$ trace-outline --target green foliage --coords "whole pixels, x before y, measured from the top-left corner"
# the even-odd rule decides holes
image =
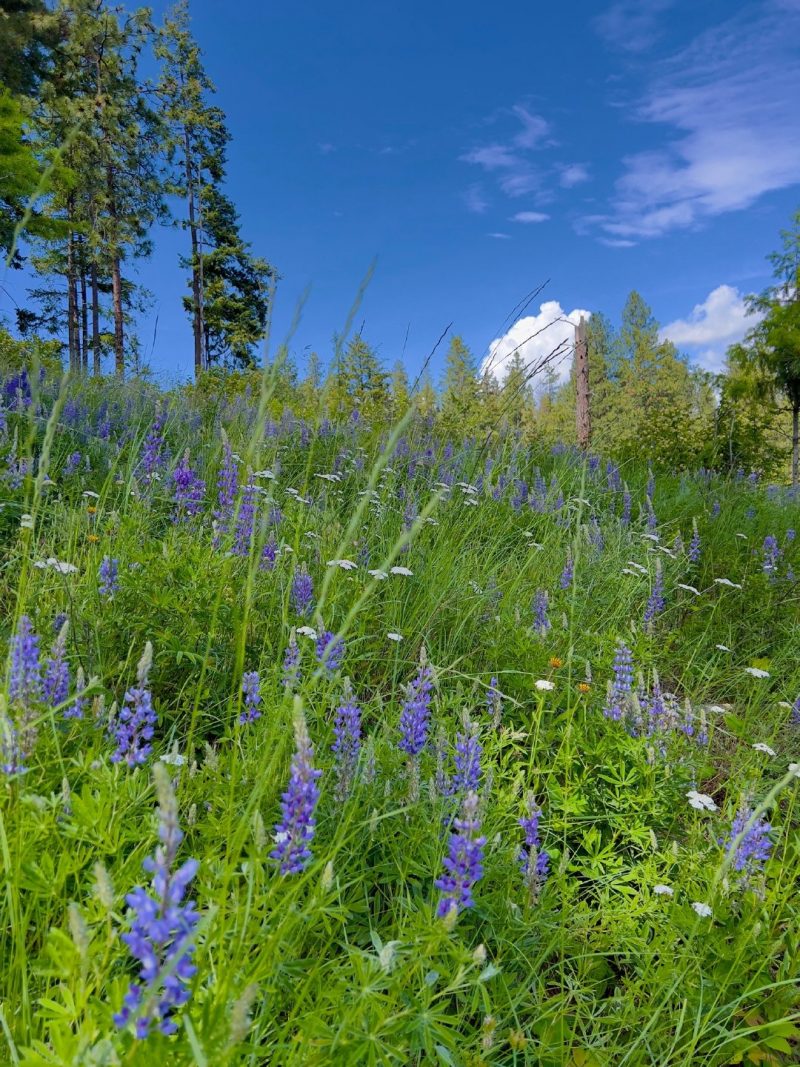
[[[47,381],[35,407],[6,410],[0,450],[5,496],[0,514],[0,593],[3,653],[19,613],[28,612],[48,654],[56,615],[69,613],[68,660],[94,678],[83,721],[43,707],[28,774],[0,780],[0,1059],[26,1065],[87,1064],[498,1064],[690,1067],[797,1063],[800,953],[795,887],[800,869],[797,780],[784,772],[795,755],[791,705],[800,687],[796,585],[798,506],[793,496],[740,479],[661,470],[651,491],[647,467],[631,460],[624,471],[635,502],[630,527],[623,525],[621,492],[572,450],[532,447],[510,432],[490,441],[448,434],[415,415],[388,445],[386,423],[346,417],[320,428],[272,410],[281,362],[258,373],[208,374],[171,396],[117,382],[72,383],[60,409]],[[125,895],[147,875],[141,864],[159,843],[151,769],[112,764],[109,713],[134,683],[137,662],[148,639],[155,650],[150,682],[158,718],[152,761],[167,757],[185,837],[178,856],[201,861],[190,891],[201,914],[192,991],[177,1034],[138,1041],[111,1021],[136,971],[121,934],[128,929]],[[282,660],[295,616],[289,588],[300,562],[310,569],[321,619],[347,643],[343,671],[329,677],[314,670],[313,641],[301,635],[302,677],[297,688],[323,776],[312,863],[304,873],[281,877],[269,855],[292,748],[293,697],[282,684]],[[438,775],[452,772],[453,748],[466,712],[480,731],[485,869],[471,908],[453,925],[435,917],[436,889],[455,807]],[[222,430],[262,490],[250,555],[233,555],[212,529]],[[643,685],[676,694],[680,728],[660,734],[603,717],[617,640],[628,641]],[[397,740],[402,705],[423,644],[435,673],[431,746],[423,754],[417,800]],[[740,803],[762,804],[772,823],[773,856],[748,884],[726,865],[720,843]],[[353,791],[344,803],[335,796],[332,742],[346,672],[362,707],[365,745]],[[533,898],[518,867],[526,791],[536,793],[552,874]],[[207,486],[202,513],[186,526],[173,524],[173,470],[186,450]],[[142,456],[157,405],[166,412],[163,462],[148,482]],[[242,673],[261,673],[262,717],[240,724]],[[98,594],[98,564],[108,554],[120,560],[120,589],[109,599]],[[666,607],[650,629],[641,620],[658,568],[665,581]],[[542,508],[513,504],[517,481],[549,486]],[[549,590],[550,630],[534,632],[530,602],[538,589]],[[781,546],[778,570],[765,574],[760,550],[767,533]],[[38,476],[17,482],[6,474],[20,457],[35,459]],[[348,351],[351,367],[382,374],[374,352]],[[485,706],[492,675],[505,695],[498,723]],[[690,788],[712,795],[719,810],[699,812],[686,802]],[[646,520],[649,492],[659,521],[657,547]],[[699,560],[686,555],[695,521],[702,542]],[[574,583],[563,590],[560,579],[568,553],[574,561]],[[262,566],[262,544],[275,539],[274,565]],[[76,571],[33,565],[50,559],[70,562]],[[712,917],[700,918],[691,903],[708,903]],[[405,537],[409,503],[418,518]]]

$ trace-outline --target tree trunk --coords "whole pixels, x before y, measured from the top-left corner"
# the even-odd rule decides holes
[[[198,227],[196,217],[194,176],[191,161],[191,141],[188,127],[184,125],[184,142],[185,170],[187,187],[189,223],[191,246],[194,354],[195,379],[199,378],[204,366],[203,351],[204,331],[202,269],[201,256],[199,250]]]
[[[85,265],[82,263],[80,277],[81,330],[82,372],[88,373],[88,353],[89,345],[88,322],[87,283]]]
[[[798,481],[800,462],[800,398],[793,400],[792,411],[792,486],[795,490],[798,485]]]
[[[68,337],[69,368],[72,373],[79,367],[77,319],[76,297],[74,239],[73,235],[70,231],[67,244],[67,253],[68,323]]]
[[[92,337],[93,359],[93,376],[101,376],[101,348],[99,324],[99,294],[96,261],[91,262],[90,275],[92,298]]]
[[[576,389],[576,429],[578,446],[584,451],[588,450],[591,436],[590,393],[588,349],[588,344],[585,319],[581,317],[575,332],[575,367]]]
[[[122,286],[119,250],[117,242],[118,222],[115,192],[114,176],[112,167],[108,166],[106,171],[108,198],[108,212],[112,221],[115,236],[112,244],[111,259],[112,305],[114,324],[114,338],[115,372],[120,378],[124,377],[125,368],[124,359],[124,325],[122,295]]]

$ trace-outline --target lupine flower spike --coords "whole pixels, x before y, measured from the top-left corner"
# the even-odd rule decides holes
[[[174,1013],[190,999],[188,984],[196,970],[192,960],[195,949],[194,938],[199,917],[193,901],[184,902],[186,891],[198,868],[197,860],[189,859],[177,870],[173,869],[183,835],[179,827],[177,803],[166,767],[157,763],[154,773],[159,802],[159,844],[153,857],[144,861],[144,868],[153,876],[150,890],[138,886],[126,898],[132,923],[130,932],[121,935],[132,956],[140,963],[139,982],[132,984],[124,999],[122,1008],[113,1018],[118,1028],[125,1028],[132,1022],[137,1039],[147,1039],[154,1024],[166,1036],[178,1031]]]
[[[460,816],[454,820],[455,832],[451,834],[447,855],[443,861],[444,873],[434,884],[442,893],[437,910],[438,916],[444,918],[474,906],[473,887],[483,876],[483,850],[486,838],[480,835],[481,826],[478,811],[478,793],[470,792],[463,800]]]
[[[149,671],[152,664],[152,644],[148,641],[137,669],[137,685],[125,693],[123,704],[111,726],[117,747],[111,758],[111,762],[125,762],[131,767],[142,764],[146,761],[152,750],[151,742],[157,720],[152,704],[152,697],[147,684]]]
[[[608,718],[617,721],[621,720],[629,707],[634,675],[633,668],[633,658],[630,650],[623,642],[619,641],[613,665],[614,675],[613,681],[609,682],[607,699],[603,714]]]
[[[530,904],[535,903],[549,872],[549,854],[541,849],[539,826],[541,812],[532,793],[526,797],[526,815],[519,819],[519,823],[525,833],[525,842],[519,853],[519,861],[528,891]]]
[[[337,786],[336,790],[337,798],[342,802],[349,795],[355,778],[361,744],[361,709],[355,700],[349,679],[345,679],[343,686],[344,691],[342,702],[337,709],[334,724],[334,740],[332,748],[336,761]]]
[[[261,717],[259,709],[261,703],[260,680],[257,670],[243,673],[242,680],[242,692],[244,700],[244,707],[239,716],[240,724],[252,722]]]
[[[315,811],[319,796],[318,780],[322,772],[313,767],[313,750],[299,700],[295,697],[295,730],[296,748],[291,763],[289,783],[281,801],[281,817],[275,828],[274,838],[275,846],[270,857],[279,863],[281,874],[285,875],[298,873],[305,869],[311,859],[311,846],[316,828]]]

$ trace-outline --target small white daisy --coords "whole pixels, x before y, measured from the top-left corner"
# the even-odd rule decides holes
[[[535,683],[536,689],[540,691],[551,691],[555,689],[555,685],[552,681],[545,679],[538,679]]]
[[[776,754],[775,750],[770,747],[769,745],[763,742],[757,742],[752,745],[752,748],[757,751],[764,753],[773,758]]]
[[[700,793],[695,790],[691,790],[685,794],[691,806],[698,810],[704,810],[713,811],[717,810],[717,805],[711,797],[705,794]]]
[[[161,762],[171,766],[183,766],[186,761],[185,756],[177,752],[170,752],[161,755],[159,758]]]
[[[696,913],[701,917],[710,917],[712,914],[712,910],[709,905],[701,902],[692,902],[691,906]]]
[[[403,636],[401,634],[394,632],[390,632],[386,635],[389,640],[396,642],[400,642],[404,640]]]
[[[395,575],[408,576],[413,576],[413,571],[407,567],[401,566],[395,566],[390,569],[390,573]]]
[[[749,674],[755,678],[766,678],[770,677],[769,672],[760,668],[754,667],[744,667],[745,672]]]
[[[658,884],[653,887],[653,892],[658,895],[662,895],[672,897],[674,894],[674,890],[669,886],[661,884]]]

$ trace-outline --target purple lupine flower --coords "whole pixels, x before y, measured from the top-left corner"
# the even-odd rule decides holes
[[[789,528],[786,530],[785,539],[787,543],[793,542],[796,536],[796,532],[793,528]]]
[[[238,483],[238,462],[233,453],[227,438],[225,438],[223,448],[223,460],[219,471],[217,483],[218,494],[217,507],[214,513],[215,525],[215,546],[218,546],[222,537],[229,532],[235,502]]]
[[[256,497],[257,487],[248,482],[243,489],[236,515],[236,520],[234,536],[233,554],[240,557],[248,557],[253,537],[256,508]]]
[[[345,679],[343,700],[337,709],[334,724],[334,741],[331,747],[336,758],[337,796],[341,802],[348,796],[355,776],[361,744],[361,710],[354,698],[349,680]]]
[[[42,686],[43,699],[52,709],[66,702],[69,692],[70,674],[69,665],[66,659],[66,642],[69,623],[65,621],[52,647],[50,655],[46,661]]]
[[[6,714],[0,712],[0,771],[9,776],[26,773],[25,756],[20,745],[18,732],[14,724]]]
[[[613,461],[609,460],[606,465],[606,476],[608,489],[612,492],[618,492],[622,487],[622,483],[619,468]]]
[[[596,515],[591,515],[588,526],[588,537],[590,543],[598,554],[602,554],[605,547],[605,540],[598,519]]]
[[[52,633],[57,637],[60,633],[63,626],[68,620],[67,614],[63,612],[59,612],[53,619],[52,628]]]
[[[242,680],[242,691],[244,698],[244,709],[240,712],[239,719],[240,724],[252,722],[261,717],[259,707],[261,702],[260,679],[257,670],[243,673]]]
[[[774,535],[767,535],[764,540],[762,548],[763,559],[762,562],[762,572],[769,577],[773,577],[778,568],[778,564],[781,554],[777,539]]]
[[[9,681],[9,702],[17,702],[27,709],[42,698],[42,687],[39,638],[34,632],[29,616],[22,614],[19,619],[16,632],[11,639],[11,665]]]
[[[124,998],[121,1010],[112,1017],[115,1024],[121,1030],[133,1022],[136,1039],[146,1039],[154,1023],[165,1036],[176,1033],[175,1012],[189,1001],[190,991],[187,985],[197,970],[192,961],[195,948],[194,940],[199,919],[194,901],[183,902],[189,885],[197,871],[199,862],[188,858],[178,870],[173,870],[183,835],[179,827],[177,804],[166,768],[160,763],[155,768],[160,817],[159,834],[160,842],[153,857],[146,858],[143,867],[153,875],[150,890],[138,886],[126,896],[131,924],[130,932],[121,935],[131,954],[141,965],[138,982],[132,984]]]
[[[632,496],[626,485],[623,495],[623,510],[621,518],[622,526],[627,528],[630,524],[632,508]]]
[[[283,666],[283,684],[285,688],[293,689],[299,681],[300,673],[300,651],[297,642],[295,629],[292,628],[284,657]]]
[[[648,479],[646,487],[646,495],[649,501],[652,501],[655,491],[655,476],[651,467],[648,475]]]
[[[697,526],[696,521],[693,521],[693,535],[687,553],[688,562],[695,564],[699,561],[701,554],[701,540]]]
[[[443,859],[444,874],[433,883],[442,893],[437,909],[437,915],[443,918],[451,914],[474,906],[473,887],[483,876],[483,850],[486,838],[480,835],[480,820],[478,814],[478,793],[471,792],[463,799],[460,817],[454,820],[455,833],[451,833],[447,856]]]
[[[299,713],[295,720],[296,749],[291,762],[289,783],[281,801],[281,817],[275,828],[275,846],[270,857],[280,863],[280,870],[283,875],[298,873],[305,869],[311,858],[311,846],[316,826],[315,811],[319,796],[317,781],[322,772],[313,768],[313,750],[303,715]]]
[[[714,501],[712,505],[711,514],[712,519],[718,517],[720,513],[721,509],[721,505],[719,501]]]
[[[320,630],[316,642],[315,649],[317,661],[325,668],[328,674],[332,674],[341,667],[345,647],[343,641],[330,631]]]
[[[546,590],[538,590],[535,595],[533,604],[534,622],[534,629],[542,638],[552,626],[548,616],[548,608],[549,598]]]
[[[126,692],[122,706],[110,728],[118,746],[110,758],[113,763],[124,762],[130,767],[143,764],[153,749],[151,744],[157,719],[152,703],[152,696],[146,684],[152,660],[152,645],[148,640],[137,670],[137,685]]]
[[[574,575],[574,562],[571,553],[568,553],[560,579],[560,586],[562,590],[566,590],[570,588],[572,584]]]
[[[418,757],[427,742],[433,681],[431,668],[423,661],[414,680],[409,684],[405,702],[401,713],[399,726],[401,735],[398,747],[412,758]]]
[[[494,727],[499,728],[502,715],[502,694],[498,687],[498,682],[497,678],[493,676],[490,681],[486,701],[488,710],[491,716]]]
[[[144,481],[149,485],[154,479],[155,473],[163,461],[162,449],[164,445],[163,430],[167,415],[166,408],[162,407],[157,413],[145,439],[140,466],[142,470]]]
[[[615,721],[622,719],[628,707],[633,687],[633,659],[632,652],[621,640],[618,644],[613,665],[614,679],[610,682],[604,712],[605,716]]]
[[[174,489],[173,499],[176,509],[172,520],[176,523],[185,523],[202,511],[206,488],[205,483],[196,473],[189,464],[189,450],[187,449],[178,465],[173,473]]]
[[[76,473],[80,465],[82,457],[80,451],[75,451],[68,456],[62,472],[63,477],[67,478],[70,477]]]
[[[651,501],[648,497],[647,504],[647,527],[649,531],[655,531],[658,526],[658,521]]]
[[[464,731],[456,734],[455,754],[454,758],[455,770],[451,784],[451,792],[456,795],[461,796],[471,792],[478,792],[481,779],[481,763],[482,747],[479,740],[477,727],[465,716]]]
[[[264,544],[259,565],[259,570],[264,571],[270,571],[274,569],[276,559],[278,550],[278,545],[274,537],[270,537]]]
[[[800,727],[800,695],[799,694],[792,705],[791,720],[792,725]]]
[[[119,560],[106,556],[102,560],[99,568],[98,575],[100,582],[98,589],[99,594],[104,597],[112,597],[119,589],[118,574]]]
[[[773,845],[770,838],[771,826],[764,816],[758,817],[745,833],[745,828],[753,813],[751,809],[743,806],[734,817],[728,837],[719,840],[724,847],[727,855],[732,858],[732,866],[735,871],[749,877],[758,873],[770,857]],[[734,848],[734,842],[744,831],[744,835]]]
[[[293,608],[296,614],[302,617],[307,616],[313,610],[314,596],[313,581],[306,569],[305,564],[301,564],[300,568],[295,570],[291,587],[291,599]]]
[[[525,841],[519,853],[519,862],[529,893],[531,903],[534,903],[549,873],[549,854],[541,848],[539,825],[542,812],[536,803],[533,794],[529,794],[526,799],[527,814],[519,819],[519,824],[525,832]]]
[[[77,672],[76,683],[76,692],[73,700],[68,707],[64,710],[63,717],[66,719],[83,719],[87,700],[84,694],[86,684],[83,669],[79,667]]]
[[[643,619],[645,626],[651,625],[656,616],[662,612],[665,606],[663,573],[659,563],[657,563],[655,579],[645,609]]]

